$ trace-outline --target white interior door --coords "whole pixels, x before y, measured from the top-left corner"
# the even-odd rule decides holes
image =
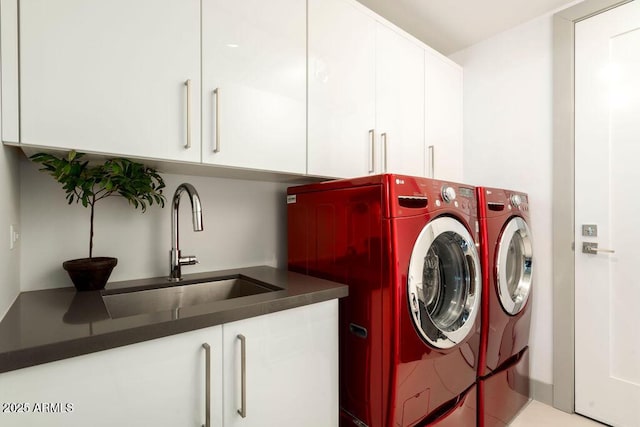
[[[640,2],[633,1],[624,5],[576,24],[575,41],[575,97],[576,116],[575,179],[576,183],[575,218],[576,230],[575,243],[576,316],[575,323],[575,407],[577,412],[615,426],[637,426],[640,421],[640,342],[639,321],[640,281],[638,273],[638,242],[640,238],[638,186],[640,182],[640,63]],[[591,254],[583,253],[583,242],[599,244],[598,250]],[[597,225],[597,231],[591,226],[591,237],[588,229],[583,234],[583,225]]]

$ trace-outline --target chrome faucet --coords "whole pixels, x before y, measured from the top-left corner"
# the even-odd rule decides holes
[[[182,256],[179,247],[179,230],[178,215],[180,198],[183,192],[187,193],[191,202],[193,223],[193,227],[194,231],[203,231],[202,210],[199,196],[192,184],[184,183],[177,187],[172,200],[172,220],[171,224],[172,240],[172,248],[170,254],[170,275],[168,279],[171,281],[178,281],[182,280],[181,273],[181,266],[186,265],[194,265],[198,263],[196,256]]]

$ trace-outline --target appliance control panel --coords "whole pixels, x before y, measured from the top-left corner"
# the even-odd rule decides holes
[[[425,178],[393,175],[391,197],[395,201],[392,216],[415,215],[417,209],[429,209],[433,214],[435,209],[453,209],[462,214],[476,216],[477,210],[476,189],[472,187],[461,184]]]

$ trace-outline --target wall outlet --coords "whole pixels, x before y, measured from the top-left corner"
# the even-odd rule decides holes
[[[13,224],[10,225],[9,234],[9,249],[12,250],[16,247],[18,239],[20,237],[17,226]]]

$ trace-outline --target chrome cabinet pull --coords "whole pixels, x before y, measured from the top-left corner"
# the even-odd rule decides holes
[[[187,88],[187,106],[186,110],[187,116],[187,131],[185,149],[191,149],[191,139],[192,135],[191,122],[192,113],[191,115],[191,98],[192,88],[191,79],[189,79],[184,83]]]
[[[237,337],[240,341],[241,345],[241,408],[237,411],[242,418],[246,418],[247,414],[246,395],[246,339],[244,335],[238,333]]]
[[[214,146],[213,153],[219,153],[221,149],[220,143],[219,120],[219,104],[220,92],[219,88],[213,89],[213,94],[215,98],[215,102],[214,107],[215,107],[214,120],[215,129],[214,134]]]
[[[383,145],[384,163],[383,162],[384,172],[386,173],[388,169],[388,165],[387,161],[388,157],[387,142],[387,134],[386,132],[381,134],[381,137]]]
[[[370,143],[370,147],[369,166],[368,173],[374,173],[375,169],[375,133],[374,129],[370,129],[369,132]]]
[[[429,147],[428,145],[429,157],[429,177],[431,178],[435,178],[435,149],[434,145],[430,145]]]
[[[211,346],[207,343],[203,343],[202,346],[205,350],[205,410],[205,424],[201,427],[210,427],[211,410],[210,406],[211,398]]]

